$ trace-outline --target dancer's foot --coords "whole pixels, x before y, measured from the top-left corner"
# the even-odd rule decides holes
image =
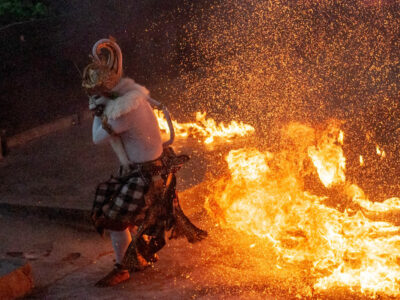
[[[125,281],[129,279],[130,277],[129,271],[119,264],[115,264],[115,266],[113,270],[103,278],[99,281],[97,282],[95,286],[100,287],[107,287],[114,286]]]

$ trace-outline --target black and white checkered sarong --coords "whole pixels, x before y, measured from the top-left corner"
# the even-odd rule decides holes
[[[138,219],[143,219],[145,214],[146,208],[150,205],[149,201],[145,196],[149,191],[150,187],[157,186],[159,187],[163,185],[163,180],[160,174],[153,174],[143,173],[142,169],[134,164],[129,175],[122,177],[112,177],[107,181],[99,184],[96,190],[95,199],[93,205],[92,215],[96,217],[103,216],[111,220],[116,220],[129,223],[136,223]]]

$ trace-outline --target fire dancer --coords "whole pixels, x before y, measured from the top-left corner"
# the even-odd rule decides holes
[[[122,78],[122,53],[117,43],[111,39],[102,39],[95,43],[92,50],[92,62],[84,69],[82,85],[89,95],[89,109],[94,111],[93,132],[93,140],[95,144],[106,142],[110,143],[120,162],[119,174],[100,184],[97,188],[93,206],[92,217],[96,230],[103,235],[105,229],[109,230],[117,263],[109,274],[95,284],[99,286],[113,286],[130,278],[130,272],[142,270],[159,259],[156,254],[165,244],[165,231],[172,230],[171,238],[184,236],[192,243],[202,239],[208,234],[193,225],[181,210],[175,190],[176,179],[174,174],[188,158],[185,154],[177,157],[170,146],[173,141],[174,133],[167,109],[157,101],[149,97],[149,91],[129,78]],[[170,127],[170,140],[163,144],[157,120],[151,106],[163,110]]]

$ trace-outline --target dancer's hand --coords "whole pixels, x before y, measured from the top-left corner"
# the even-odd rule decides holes
[[[97,105],[94,111],[95,116],[101,117],[102,115],[103,117],[103,114],[105,106],[103,105]]]
[[[89,110],[94,111],[98,105],[97,100],[101,97],[97,95],[94,95],[89,97]]]

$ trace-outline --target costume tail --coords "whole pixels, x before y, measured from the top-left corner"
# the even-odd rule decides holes
[[[139,269],[138,254],[137,255],[136,242],[136,238],[135,240],[131,242],[128,248],[125,253],[122,264],[124,266],[130,270],[132,272]]]
[[[187,238],[188,242],[195,243],[200,241],[207,237],[208,233],[204,230],[200,229],[193,224],[184,213],[181,208],[179,204],[174,208],[175,212],[175,223],[173,229],[171,233],[170,239],[178,238],[183,236]]]

